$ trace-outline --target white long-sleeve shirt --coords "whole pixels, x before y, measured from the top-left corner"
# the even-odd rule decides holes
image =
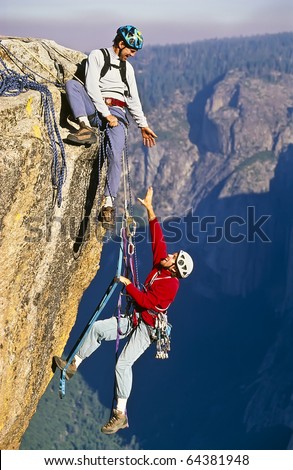
[[[128,110],[139,128],[148,126],[147,120],[143,112],[138,92],[133,66],[126,60],[126,77],[129,87],[131,96],[125,96],[125,92],[127,87],[121,78],[120,70],[115,67],[111,67],[105,75],[100,79],[100,74],[105,62],[103,54],[101,50],[97,49],[90,52],[86,66],[85,77],[85,84],[86,90],[93,102],[97,110],[104,118],[111,113],[103,98],[108,97],[118,99],[126,102]],[[108,50],[110,54],[110,63],[119,67],[120,63],[119,57],[111,46]]]

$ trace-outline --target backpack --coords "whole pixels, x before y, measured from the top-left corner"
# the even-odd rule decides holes
[[[125,96],[131,96],[130,94],[130,90],[129,85],[127,81],[126,74],[126,62],[124,61],[120,61],[120,65],[118,66],[110,63],[110,55],[108,50],[104,48],[103,48],[99,50],[103,53],[105,63],[101,71],[100,78],[102,78],[108,71],[111,67],[118,68],[120,72],[121,78],[123,82],[127,87],[127,91],[125,92]]]

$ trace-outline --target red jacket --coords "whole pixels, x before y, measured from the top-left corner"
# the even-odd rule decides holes
[[[132,297],[136,304],[136,308],[138,312],[141,312],[141,316],[145,323],[149,324],[151,326],[155,326],[155,317],[146,310],[151,310],[155,312],[165,312],[173,301],[177,293],[179,286],[179,281],[177,277],[171,277],[170,271],[161,267],[159,262],[167,256],[167,247],[161,227],[157,219],[153,219],[149,223],[152,244],[153,258],[153,267],[147,277],[144,285],[145,290],[141,291],[131,283],[126,288],[127,293]]]

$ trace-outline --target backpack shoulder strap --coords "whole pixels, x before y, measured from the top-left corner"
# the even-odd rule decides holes
[[[104,58],[104,62],[105,62],[103,67],[101,71],[100,78],[102,78],[107,72],[111,67],[110,59],[110,55],[108,50],[104,48],[100,49],[103,54]]]
[[[112,66],[119,69],[121,77],[121,79],[126,86],[127,88],[127,92],[125,92],[126,96],[131,96],[130,93],[130,89],[126,76],[126,61],[120,61],[120,63],[119,67],[115,65],[111,64],[110,58],[110,54],[108,50],[109,49],[104,48],[100,49],[103,54],[105,63],[101,71],[100,78],[102,78],[108,71]]]
[[[121,78],[123,82],[126,86],[127,88],[127,92],[125,92],[126,96],[131,96],[130,92],[130,88],[126,77],[126,61],[121,61],[120,64],[120,72]]]

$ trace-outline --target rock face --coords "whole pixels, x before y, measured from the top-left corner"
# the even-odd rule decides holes
[[[97,145],[85,149],[64,144],[67,169],[67,176],[62,188],[62,202],[60,208],[55,202],[51,179],[52,149],[44,119],[41,95],[38,91],[27,91],[17,96],[0,97],[1,139],[0,148],[1,196],[1,274],[0,278],[1,300],[1,330],[0,439],[0,449],[16,449],[36,407],[52,376],[52,355],[61,355],[76,317],[78,306],[83,293],[95,275],[99,265],[103,233],[95,224],[95,201],[98,178],[96,165]],[[6,66],[20,74],[29,74],[31,80],[46,84],[52,95],[57,123],[63,139],[70,129],[65,119],[67,110],[62,89],[53,84],[71,76],[85,55],[57,45],[53,42],[30,39],[2,39],[0,55]],[[57,140],[58,159],[61,166],[60,147]]]
[[[274,81],[268,83],[263,80],[250,78],[244,73],[237,71],[231,71],[208,92],[201,109],[197,105],[200,99],[196,97],[190,108],[191,129],[190,134],[191,138],[200,150],[201,157],[196,172],[195,205],[212,188],[225,179],[225,183],[219,195],[221,198],[236,194],[263,193],[267,191],[281,152],[292,142],[292,87],[292,77],[274,77]],[[202,177],[203,172],[208,178],[209,183],[207,187],[207,178]]]
[[[150,150],[143,149],[135,131],[131,130],[129,137],[129,147],[131,155],[131,174],[138,191],[150,183],[156,187],[156,206],[163,217],[172,215],[180,217],[192,208],[195,210],[199,203],[221,183],[223,187],[218,197],[223,198],[230,195],[256,193],[260,194],[268,191],[280,153],[292,142],[292,77],[273,75],[270,82],[250,77],[244,72],[232,70],[224,77],[196,93],[194,97],[184,94],[184,90],[179,90],[170,99],[170,103],[159,110],[154,108],[147,116],[151,126],[158,135],[158,145]]]
[[[211,95],[206,98],[200,132],[194,130],[194,123],[191,127],[191,134],[199,149],[201,156],[194,174],[194,201],[193,208],[197,207],[202,216],[215,216],[219,225],[224,226],[229,217],[234,216],[241,217],[247,224],[248,218],[247,207],[251,206],[255,212],[255,222],[262,215],[271,215],[275,213],[275,199],[278,194],[278,166],[285,158],[290,160],[293,138],[292,99],[293,85],[291,77],[280,77],[275,83],[249,78],[244,74],[236,71],[230,73],[216,85]],[[231,238],[233,243],[226,243],[219,249],[218,243],[210,243],[205,246],[203,254],[212,270],[219,273],[225,264],[227,272],[221,279],[218,291],[230,295],[246,295],[258,287],[265,277],[268,267],[268,256],[254,244],[242,243],[240,247]],[[272,238],[276,228],[273,217],[267,225],[269,231],[268,238]],[[235,224],[234,236],[239,230],[239,225]],[[233,262],[237,253],[238,265]],[[256,251],[252,257],[252,246]]]
[[[158,213],[163,217],[180,216],[192,208],[192,195],[194,191],[194,173],[198,165],[199,155],[198,147],[191,142],[189,136],[190,127],[187,118],[187,98],[180,90],[173,96],[169,106],[153,109],[147,116],[149,124],[158,136],[157,145],[147,150],[141,146],[139,132],[132,128],[129,137],[129,152],[132,156],[130,160],[131,174],[132,179],[135,183],[134,187],[137,195],[141,194],[145,187],[152,185],[156,188],[155,201]]]

